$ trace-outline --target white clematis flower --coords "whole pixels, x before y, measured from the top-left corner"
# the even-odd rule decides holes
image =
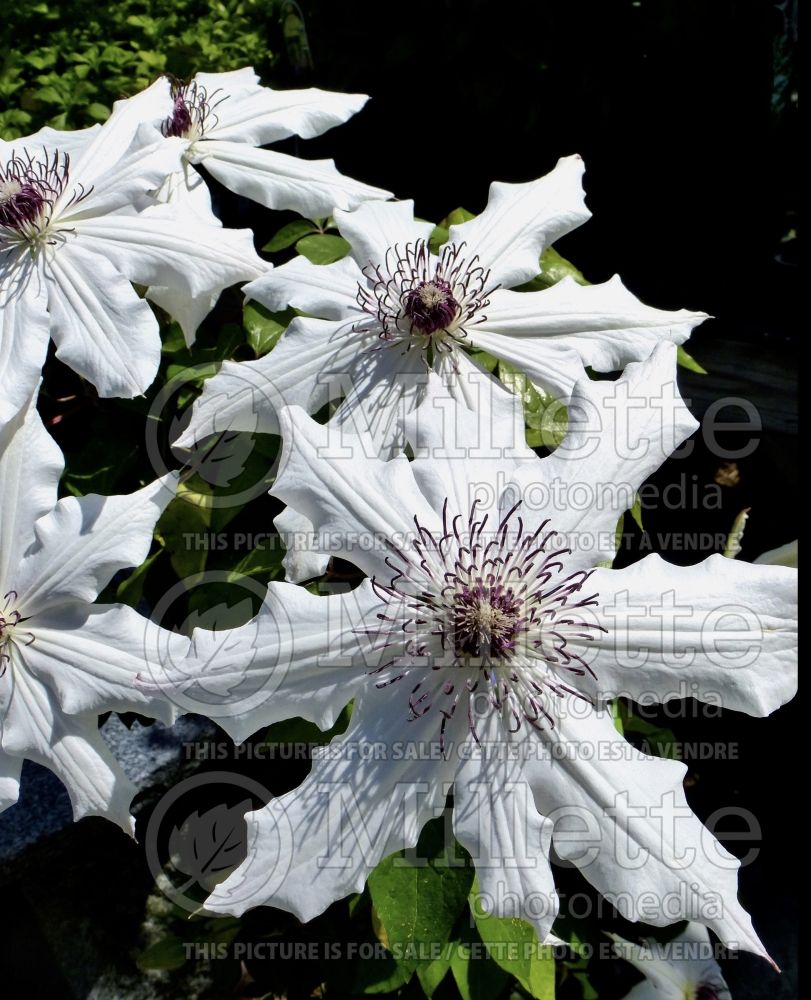
[[[318,548],[353,562],[370,578],[350,593],[321,599],[286,584],[270,584],[263,612],[240,630],[195,633],[191,667],[209,694],[220,684],[224,705],[211,715],[238,739],[279,717],[301,715],[325,729],[354,697],[351,726],[319,755],[303,785],[248,816],[249,856],[214,892],[206,905],[211,911],[237,913],[257,904],[277,905],[308,921],[336,899],[361,889],[368,874],[385,855],[416,843],[422,825],[442,810],[452,787],[455,836],[473,856],[485,910],[530,920],[544,941],[558,904],[548,859],[551,844],[627,917],[662,925],[686,917],[711,926],[728,944],[766,954],[736,896],[736,860],[703,828],[684,800],[684,764],[640,754],[616,732],[607,703],[619,693],[674,698],[687,676],[691,694],[760,716],[790,698],[796,684],[794,572],[783,568],[746,565],[715,556],[691,568],[672,567],[653,555],[622,571],[596,567],[613,558],[616,521],[642,483],[697,426],[677,393],[675,347],[662,343],[647,362],[630,365],[618,382],[579,381],[572,396],[570,433],[555,454],[540,460],[523,444],[523,420],[511,395],[478,413],[452,403],[433,383],[406,428],[416,459],[381,460],[369,435],[354,438],[313,422],[299,407],[283,410],[283,469],[272,491],[313,524]],[[228,698],[238,681],[247,689],[273,688],[273,696],[235,719]]]
[[[314,88],[302,90],[275,90],[258,84],[258,75],[250,68],[221,73],[198,73],[189,84],[162,79],[166,94],[171,96],[171,113],[150,120],[181,151],[182,167],[168,178],[158,195],[168,201],[187,201],[202,214],[211,216],[211,202],[204,179],[193,167],[200,164],[225,187],[273,209],[290,209],[312,219],[330,215],[335,208],[350,209],[369,199],[388,199],[392,194],[340,174],[331,160],[311,161],[273,151],[255,148],[293,136],[312,138],[344,122],[361,110],[369,98],[365,95],[330,92]]]
[[[614,934],[608,935],[614,943],[614,950],[617,956],[632,964],[646,979],[626,994],[625,1000],[733,1000],[714,955],[713,947],[706,927],[697,923],[689,923],[683,932],[669,942],[661,943],[651,940],[641,945],[629,942]]]
[[[151,123],[175,151],[179,161],[155,191],[157,200],[186,208],[191,215],[214,225],[221,225],[213,210],[204,176],[194,168],[200,164],[224,186],[269,208],[294,210],[311,219],[330,215],[335,208],[350,209],[368,199],[390,198],[392,194],[340,174],[331,160],[312,161],[257,147],[296,135],[310,139],[345,121],[360,110],[368,99],[365,95],[336,93],[316,89],[277,91],[258,85],[258,77],[250,67],[223,73],[198,73],[190,83],[172,82],[164,76],[155,86],[162,91],[166,105],[158,111],[145,105],[140,94],[123,103],[122,112],[134,132],[140,123]],[[214,304],[223,287],[212,287],[208,295],[191,298],[157,280],[148,290],[148,297],[178,319],[188,343],[192,344],[195,330]]]
[[[17,801],[22,760],[28,758],[52,770],[67,786],[76,820],[89,814],[107,817],[129,833],[135,829],[128,805],[136,789],[117,764],[98,731],[98,716],[107,710],[134,711],[172,722],[174,715],[172,707],[135,689],[133,681],[145,663],[145,652],[161,629],[127,606],[92,603],[117,570],[142,563],[150,547],[155,522],[175,491],[174,473],[130,495],[55,498],[63,464],[61,453],[43,426],[32,401],[10,421],[0,427],[0,810]],[[162,637],[174,654],[182,657],[188,646],[186,639],[168,632]]]
[[[207,296],[211,289],[258,277],[268,267],[254,252],[251,231],[231,231],[213,227],[165,205],[138,213],[148,194],[178,165],[178,153],[148,125],[133,133],[130,114],[119,101],[107,123],[63,143],[64,134],[47,129],[31,137],[0,145],[0,419],[10,419],[32,394],[45,358],[49,335],[56,341],[58,357],[95,385],[100,395],[132,397],[143,392],[153,380],[160,360],[159,326],[153,312],[131,285],[161,283],[185,301]],[[140,113],[152,115],[172,104],[155,84],[135,100]]]
[[[537,274],[539,253],[590,217],[583,200],[581,157],[562,158],[550,174],[527,184],[492,184],[488,205],[479,217],[450,228],[449,239],[437,257],[427,246],[433,226],[413,219],[413,203],[366,202],[353,212],[335,212],[338,229],[351,245],[351,257],[320,267],[300,256],[246,287],[245,293],[274,311],[291,305],[317,318],[296,318],[267,357],[244,364],[227,363],[206,385],[180,446],[227,427],[240,430],[259,415],[262,431],[276,431],[278,406],[287,402],[314,413],[339,391],[347,398],[332,419],[370,430],[384,448],[396,441],[399,413],[412,409],[423,395],[426,371],[432,366],[456,393],[463,394],[466,375],[476,367],[465,348],[479,348],[518,366],[538,387],[565,402],[587,364],[600,371],[620,370],[627,362],[646,358],[661,339],[681,344],[707,315],[689,311],[667,312],[643,305],[615,278],[601,285],[582,286],[567,278],[538,293],[510,291]]]

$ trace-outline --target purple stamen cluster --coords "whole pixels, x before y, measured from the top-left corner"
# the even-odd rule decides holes
[[[490,271],[481,267],[476,256],[469,259],[464,258],[464,244],[446,244],[438,258],[432,255],[427,242],[422,240],[401,249],[398,245],[389,249],[381,266],[368,265],[363,271],[368,283],[358,285],[357,301],[362,310],[374,319],[380,339],[387,342],[404,342],[406,349],[426,347],[425,338],[431,338],[432,345],[441,350],[451,350],[452,341],[467,338],[467,326],[485,321],[486,317],[483,311],[489,303],[488,297],[497,286],[489,286]],[[451,343],[446,342],[445,335],[451,338]]]
[[[459,311],[459,305],[453,296],[451,287],[448,282],[440,279],[421,282],[416,288],[406,294],[403,305],[404,312],[414,328],[424,335],[431,335],[441,330],[445,331],[451,326]]]
[[[209,97],[206,88],[193,81],[189,84],[175,80],[171,87],[173,106],[172,114],[164,121],[161,127],[162,134],[166,137],[175,137],[197,139],[203,136],[206,130],[217,124],[215,109],[228,95],[223,95],[216,100],[212,100],[221,92],[217,90]]]
[[[65,188],[69,179],[69,155],[56,152],[36,158],[26,151],[21,154],[14,153],[6,164],[0,164],[0,227],[25,235],[41,232],[49,224],[54,204]],[[80,191],[79,197],[84,197],[85,193]]]
[[[593,571],[579,570],[566,576],[563,563],[571,550],[558,545],[556,532],[545,521],[533,532],[526,532],[516,504],[502,519],[495,530],[485,534],[488,516],[477,517],[478,502],[474,502],[466,522],[462,515],[448,516],[448,500],[444,501],[441,533],[430,532],[415,519],[416,535],[409,548],[391,547],[386,561],[395,574],[388,585],[372,580],[375,591],[389,606],[389,612],[378,614],[381,625],[367,634],[396,654],[372,672],[395,671],[377,686],[384,687],[413,676],[415,668],[421,668],[408,702],[412,718],[425,714],[439,698],[441,717],[440,742],[462,696],[484,690],[492,707],[504,717],[511,732],[518,731],[523,721],[536,728],[555,727],[549,699],[585,695],[565,682],[565,675],[582,676],[593,672],[571,640],[591,640],[606,628],[591,619],[587,609],[597,604],[597,594],[582,596],[582,590]],[[470,731],[476,736],[470,697],[467,698]]]
[[[518,636],[525,628],[526,620],[522,615],[521,603],[511,588],[497,582],[478,578],[470,585],[466,585],[454,597],[453,622],[453,639],[456,655],[505,659],[515,650]]]

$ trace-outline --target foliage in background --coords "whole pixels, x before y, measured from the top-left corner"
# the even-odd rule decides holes
[[[46,124],[63,129],[80,128],[105,120],[114,101],[142,90],[164,71],[185,79],[200,71],[225,71],[251,64],[261,76],[268,76],[277,59],[268,40],[283,37],[297,44],[295,17],[280,0],[122,0],[115,4],[101,4],[88,0],[55,0],[33,4],[7,5],[0,30],[0,136],[9,139],[31,132]]]

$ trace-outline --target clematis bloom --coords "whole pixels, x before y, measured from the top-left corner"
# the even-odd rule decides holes
[[[23,759],[30,759],[52,770],[67,786],[76,820],[87,815],[103,815],[131,834],[135,826],[128,807],[135,790],[98,733],[98,716],[110,710],[138,712],[171,723],[175,714],[171,705],[134,688],[134,678],[145,669],[146,651],[163,630],[130,608],[119,604],[99,605],[92,602],[119,569],[140,565],[148,553],[155,523],[176,489],[174,473],[128,496],[55,497],[63,465],[61,453],[42,424],[32,401],[10,421],[0,426],[0,810],[17,801]],[[185,655],[188,640],[167,631],[161,638],[175,656]]]
[[[352,248],[350,257],[319,267],[300,256],[247,286],[244,293],[274,311],[291,305],[309,315],[294,319],[270,354],[252,363],[226,363],[206,385],[179,445],[186,446],[224,428],[278,431],[278,407],[297,404],[312,414],[339,393],[345,397],[332,420],[372,432],[383,450],[397,444],[401,415],[415,407],[424,394],[426,372],[433,369],[461,399],[468,375],[478,369],[467,349],[481,349],[518,367],[538,387],[566,403],[586,364],[600,371],[620,370],[629,361],[645,359],[661,339],[681,344],[707,315],[699,312],[658,310],[640,303],[616,277],[603,284],[582,286],[567,278],[540,292],[511,291],[537,274],[540,252],[588,219],[582,187],[583,161],[570,155],[539,180],[521,184],[493,183],[487,206],[480,216],[450,228],[448,240],[436,255],[428,246],[432,225],[414,220],[413,203],[367,202],[350,212],[335,212],[337,226]]]
[[[645,980],[637,985],[626,995],[625,1000],[732,1000],[730,992],[714,957],[712,944],[705,926],[690,922],[680,934],[667,943],[649,941],[640,945],[629,942],[614,934],[610,934],[616,954],[631,964],[645,976]]]
[[[155,376],[161,358],[158,320],[131,284],[168,286],[180,301],[193,301],[233,283],[259,277],[268,267],[254,251],[250,230],[222,230],[168,206],[149,207],[148,194],[178,167],[178,154],[147,124],[134,132],[123,102],[118,102],[108,122],[63,142],[64,133],[46,129],[34,136],[0,145],[0,382],[0,419],[10,419],[32,394],[46,356],[49,335],[56,341],[58,357],[96,386],[100,395],[132,397],[144,392]],[[149,115],[166,106],[166,97],[155,84],[136,99],[141,114]]]
[[[662,925],[686,917],[711,926],[726,943],[766,955],[735,892],[737,862],[699,822],[684,799],[684,764],[639,753],[616,731],[609,706],[615,696],[677,698],[687,677],[692,695],[758,716],[772,711],[793,695],[796,683],[794,571],[711,557],[696,566],[675,568],[654,554],[626,569],[610,570],[617,520],[643,482],[697,426],[676,391],[676,347],[662,343],[647,362],[631,364],[617,382],[578,381],[571,398],[569,434],[555,454],[540,460],[523,443],[523,420],[513,397],[500,392],[479,412],[450,403],[435,381],[405,427],[415,458],[380,459],[370,435],[337,434],[293,406],[281,413],[285,445],[281,472],[272,492],[313,525],[316,548],[352,562],[369,577],[350,593],[320,598],[285,584],[271,584],[260,616],[238,630],[194,633],[190,666],[210,694],[220,685],[223,709],[209,713],[238,739],[272,721],[299,714],[326,729],[350,699],[355,699],[350,726],[318,755],[304,784],[248,816],[249,856],[208,899],[207,909],[235,914],[260,903],[279,906],[308,921],[335,899],[362,889],[368,873],[389,853],[416,843],[423,823],[441,812],[452,789],[454,834],[474,859],[484,909],[533,922],[543,942],[555,918],[557,902],[549,859],[551,844],[628,918]],[[228,696],[237,684],[274,693],[236,718]]]

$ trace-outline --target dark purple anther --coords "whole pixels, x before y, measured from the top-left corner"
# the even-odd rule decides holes
[[[12,175],[8,175],[0,180],[0,225],[12,229],[18,230],[27,225],[34,224],[40,217],[45,201],[43,194],[32,184],[27,181],[18,179]]]
[[[163,123],[162,131],[165,137],[184,137],[190,129],[192,124],[192,115],[186,99],[185,87],[174,94],[174,103],[172,115]]]
[[[526,620],[521,613],[521,603],[511,589],[497,583],[489,586],[478,579],[473,586],[466,586],[455,596],[453,614],[453,642],[457,657],[466,655],[496,659],[505,659],[514,651],[518,635],[526,625]]]
[[[173,101],[173,112],[163,123],[161,127],[162,134],[167,137],[179,137],[194,141],[203,137],[206,131],[217,123],[215,108],[228,98],[218,90],[209,95],[206,88],[193,81],[188,84],[176,80],[171,83],[171,94]]]
[[[414,328],[424,335],[429,335],[448,328],[455,319],[459,311],[459,305],[453,296],[450,284],[444,280],[435,278],[429,281],[423,281],[406,295],[404,303],[404,311]]]

